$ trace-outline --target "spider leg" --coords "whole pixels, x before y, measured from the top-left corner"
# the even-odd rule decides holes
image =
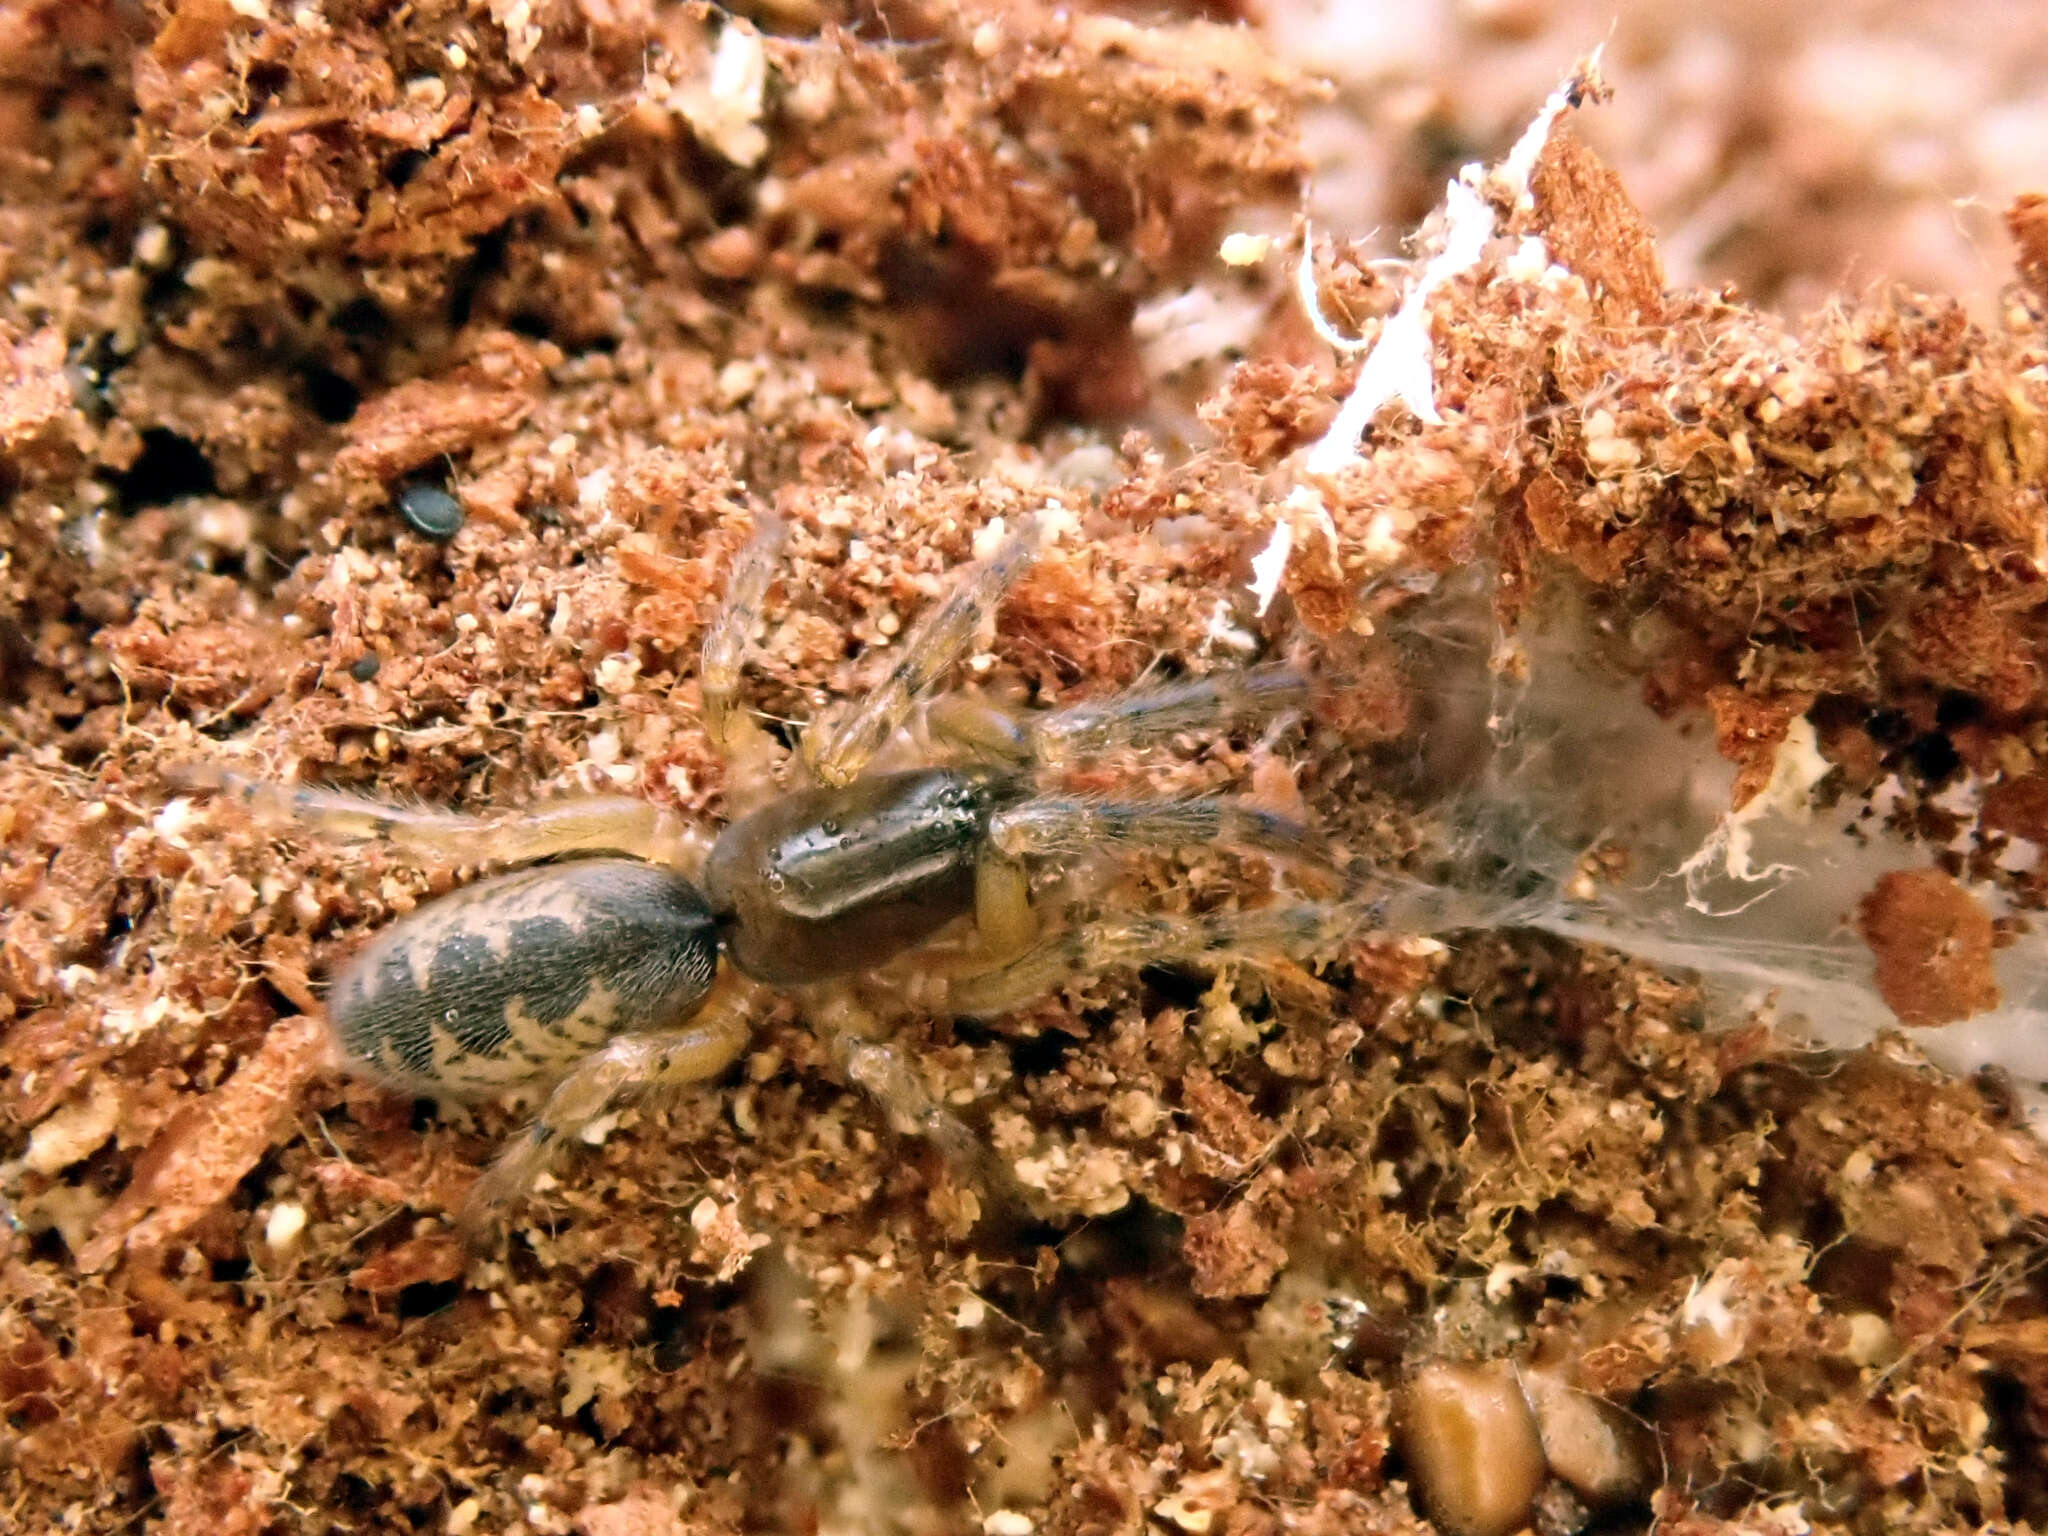
[[[1186,732],[1211,731],[1225,724],[1274,715],[1305,706],[1311,701],[1311,682],[1300,670],[1286,664],[1272,664],[1161,685],[1134,687],[1104,700],[1086,702],[1047,713],[1026,725],[1031,757],[1055,765],[1121,748],[1144,748]]]
[[[991,962],[1005,961],[1025,951],[1038,936],[1038,918],[1030,900],[1029,877],[1026,867],[991,844],[983,847],[976,864],[974,922],[980,953]]]
[[[1276,664],[1168,684],[1135,687],[1103,700],[1084,702],[1024,720],[966,692],[947,694],[931,700],[925,711],[925,727],[934,741],[970,756],[1019,767],[1035,762],[1055,767],[1122,748],[1145,749],[1182,733],[1211,731],[1223,725],[1270,716],[1308,705],[1313,695],[1308,677],[1290,665]]]
[[[854,780],[907,718],[917,700],[959,657],[1036,554],[1036,529],[1026,528],[1008,538],[992,555],[967,569],[947,597],[915,626],[885,680],[865,696],[847,716],[823,728],[819,741],[806,740],[806,756],[812,775],[823,785],[842,786]]]
[[[1023,768],[1031,762],[1033,747],[1030,730],[1014,715],[974,693],[957,691],[938,695],[927,702],[924,709],[924,730],[933,744],[968,756],[1014,768]]]
[[[827,1037],[828,1048],[849,1081],[868,1094],[900,1134],[913,1135],[932,1143],[959,1179],[1002,1207],[1015,1202],[1007,1173],[984,1140],[935,1096],[902,1050],[881,1038],[885,1026],[847,984],[832,984],[806,990],[804,1015]]]
[[[671,812],[640,799],[623,796],[575,796],[515,812],[476,815],[433,808],[407,806],[337,790],[283,784],[245,776],[207,763],[180,768],[169,775],[180,790],[212,790],[240,803],[263,821],[295,824],[336,840],[386,843],[411,853],[467,864],[519,864],[576,852],[618,851],[693,871],[709,846],[701,830],[687,826]]]
[[[951,981],[947,1006],[962,1017],[987,1017],[1010,1011],[1054,990],[1067,977],[1109,969],[1179,961],[1223,961],[1231,958],[1311,954],[1371,925],[1377,918],[1375,908],[1349,903],[1291,905],[1184,918],[1113,912],[1046,938],[1009,963],[976,976]]]
[[[754,536],[741,551],[729,575],[726,594],[704,637],[699,670],[706,730],[714,747],[727,761],[728,798],[735,813],[743,813],[774,791],[772,742],[760,725],[739,705],[742,674],[753,649],[752,638],[788,532],[785,521],[768,514],[760,519]]]
[[[582,1061],[556,1085],[535,1121],[508,1143],[470,1191],[464,1206],[463,1225],[472,1232],[482,1231],[533,1184],[561,1146],[616,1107],[637,1098],[678,1089],[716,1077],[744,1051],[750,1040],[762,989],[727,968],[708,999],[686,1024],[671,1032],[619,1036]]]
[[[752,652],[752,635],[761,618],[763,604],[787,536],[787,525],[779,517],[763,516],[754,535],[740,553],[728,577],[725,597],[704,636],[699,673],[707,733],[721,751],[733,751],[739,735],[753,723],[737,710],[742,671]]]
[[[1084,854],[1105,845],[1172,848],[1225,845],[1266,854],[1336,874],[1320,838],[1303,824],[1242,801],[1216,797],[1120,801],[1089,797],[1039,796],[997,813],[990,820],[989,839],[994,848],[1013,859]]]
[[[991,1150],[981,1138],[934,1096],[902,1051],[888,1043],[841,1037],[835,1046],[848,1079],[874,1099],[897,1129],[930,1142],[958,1175],[981,1191],[1004,1192],[1005,1182]]]

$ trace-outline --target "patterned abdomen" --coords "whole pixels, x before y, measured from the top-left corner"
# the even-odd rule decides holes
[[[630,859],[602,856],[528,868],[480,881],[410,914],[378,935],[337,976],[328,1002],[331,1022],[347,1056],[374,1075],[417,1093],[473,1098],[556,1078],[615,1035],[672,1029],[696,1011],[711,985],[717,966],[717,938],[709,909],[697,888],[673,869]]]

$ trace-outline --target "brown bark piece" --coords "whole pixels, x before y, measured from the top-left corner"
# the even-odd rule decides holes
[[[278,649],[275,637],[247,624],[200,621],[166,625],[147,617],[107,631],[102,643],[113,656],[124,678],[140,693],[162,695],[214,708],[238,701],[244,706],[260,702],[274,693],[279,679]]]
[[[2048,774],[2035,773],[2002,780],[1985,791],[1981,822],[1985,828],[2048,846]]]
[[[1641,544],[1641,537],[1635,529],[1610,530],[1579,515],[1571,495],[1556,475],[1545,474],[1534,477],[1524,489],[1522,508],[1540,548],[1567,557],[1589,580],[1603,584],[1620,578]]]
[[[1561,123],[1553,130],[1532,175],[1530,187],[1539,213],[1542,235],[1556,261],[1586,281],[1604,320],[1611,324],[1657,325],[1665,316],[1664,275],[1653,234],[1615,173],[1567,125]]]
[[[1736,687],[1718,687],[1709,692],[1707,702],[1714,719],[1717,752],[1725,759],[1738,765],[1738,774],[1731,797],[1731,808],[1739,809],[1765,788],[1772,778],[1778,748],[1784,743],[1791,725],[1813,705],[1810,694],[1774,699],[1755,697]]]
[[[579,1536],[684,1536],[694,1528],[684,1523],[669,1504],[652,1492],[633,1494],[617,1501],[586,1507],[575,1516],[574,1528]]]
[[[13,453],[52,430],[73,408],[71,392],[63,370],[65,350],[62,332],[46,327],[25,338],[0,346],[0,448]]]
[[[362,21],[306,28],[239,12],[221,0],[184,0],[134,66],[138,133],[156,179],[183,204],[185,226],[204,243],[277,268],[304,257],[345,252],[361,260],[432,262],[462,255],[473,240],[550,195],[574,135],[570,114],[529,83],[479,97],[468,85],[469,50],[437,59],[441,73],[418,72],[419,57]]]
[[[273,1027],[255,1053],[221,1087],[176,1112],[139,1161],[134,1179],[98,1220],[92,1238],[78,1255],[79,1267],[89,1274],[105,1268],[122,1249],[156,1248],[178,1237],[228,1194],[278,1140],[292,1120],[302,1090],[328,1060],[329,1044],[322,1020],[299,1015]]]
[[[532,411],[543,368],[532,348],[512,337],[493,337],[475,360],[443,378],[410,380],[364,403],[350,424],[350,442],[335,456],[335,472],[349,480],[384,482],[443,456],[456,454],[514,432]]]
[[[462,1238],[451,1232],[435,1232],[412,1238],[380,1253],[350,1274],[349,1283],[356,1288],[378,1295],[394,1294],[416,1283],[444,1283],[461,1277],[467,1265],[467,1255]]]
[[[210,1461],[192,1465],[167,1456],[151,1459],[150,1474],[163,1502],[162,1522],[157,1528],[168,1536],[256,1536],[264,1527],[265,1504],[248,1473],[230,1463]]]
[[[2048,298],[2048,196],[2030,192],[2018,196],[2005,212],[2006,228],[2017,245],[2016,266],[2021,278],[2036,292]]]
[[[1876,957],[1878,990],[1902,1022],[1915,1028],[1948,1024],[1997,1007],[2001,999],[1992,962],[1994,931],[1990,915],[1971,893],[1940,869],[1893,871],[1881,877],[1859,907],[1859,928]]]
[[[1260,1220],[1248,1201],[1241,1200],[1226,1210],[1208,1211],[1189,1222],[1183,1242],[1183,1254],[1193,1271],[1193,1288],[1197,1295],[1212,1298],[1264,1295],[1288,1260],[1287,1250]]]

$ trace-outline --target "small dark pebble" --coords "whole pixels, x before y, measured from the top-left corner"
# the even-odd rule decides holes
[[[349,671],[355,680],[366,683],[374,679],[378,674],[380,667],[380,658],[372,652],[361,657],[350,666]]]
[[[408,525],[424,537],[440,542],[450,541],[463,527],[465,515],[459,501],[445,489],[427,484],[413,484],[402,489],[397,496],[398,508]]]
[[[93,420],[102,420],[109,414],[111,406],[105,381],[98,372],[81,363],[73,362],[66,366],[65,375],[75,406]]]

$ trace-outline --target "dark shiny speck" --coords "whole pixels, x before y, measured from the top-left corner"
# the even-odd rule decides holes
[[[401,489],[397,499],[398,508],[408,525],[424,537],[440,542],[451,540],[463,527],[465,516],[459,501],[446,490],[432,485],[414,484]]]
[[[352,677],[357,681],[367,683],[376,677],[380,669],[380,658],[374,654],[365,654],[350,666],[349,670]]]

